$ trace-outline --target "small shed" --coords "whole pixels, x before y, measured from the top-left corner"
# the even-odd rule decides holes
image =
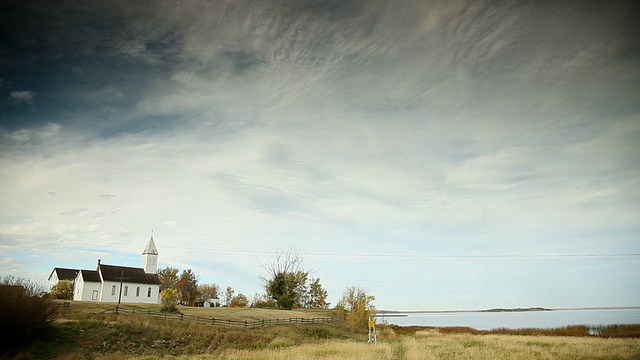
[[[218,298],[208,298],[210,299],[205,299],[207,300],[197,302],[196,305],[198,307],[219,307],[221,306],[220,301]]]

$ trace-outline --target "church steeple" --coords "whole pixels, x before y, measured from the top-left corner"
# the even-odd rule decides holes
[[[146,273],[157,274],[157,264],[158,252],[155,245],[153,237],[153,231],[145,249],[142,254],[142,266]]]

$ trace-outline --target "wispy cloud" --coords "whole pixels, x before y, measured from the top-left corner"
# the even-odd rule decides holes
[[[369,254],[436,254],[636,252],[640,213],[640,166],[637,47],[629,5],[456,3],[437,4],[346,1],[296,2],[164,2],[151,7],[121,1],[93,5],[93,13],[69,3],[66,10],[43,5],[33,16],[41,19],[33,63],[9,61],[0,76],[11,90],[0,105],[5,110],[0,132],[0,196],[0,247],[13,254],[19,242],[28,250],[44,243],[61,247],[54,257],[137,254],[152,229],[164,264],[194,269],[204,280],[234,285],[244,292],[258,291],[256,258],[291,243],[311,254],[341,253],[366,255],[343,261],[314,255],[308,259],[336,297],[348,282],[368,282],[385,307],[421,307],[432,286],[446,280],[460,288],[469,287],[468,273],[478,274],[476,281],[494,288],[526,278],[543,288],[547,280],[520,263],[498,272],[499,264],[462,263],[454,270],[444,261],[376,259],[376,279],[370,279]],[[386,290],[387,285],[419,284],[411,299],[403,299]],[[9,58],[18,59],[30,40],[11,35]],[[451,292],[435,300],[434,307],[463,303]],[[632,280],[623,277],[618,293],[627,300],[638,293],[628,289]],[[95,13],[113,22],[107,32],[96,27]],[[585,281],[569,264],[561,264],[571,280]],[[36,70],[43,76],[24,86],[18,82]],[[38,106],[26,113],[22,103],[37,100]],[[424,278],[425,273],[447,273],[444,279]],[[565,305],[582,300],[564,293]],[[513,303],[532,294],[509,295]],[[492,294],[479,296],[488,304]]]
[[[35,96],[33,92],[31,91],[13,91],[11,92],[10,93],[10,97],[15,100],[23,102],[31,103]]]

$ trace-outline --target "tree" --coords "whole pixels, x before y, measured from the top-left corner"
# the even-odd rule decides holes
[[[251,307],[258,308],[274,308],[277,306],[275,300],[271,298],[266,294],[261,294],[255,293],[252,301],[250,305]]]
[[[216,284],[199,284],[198,286],[199,300],[201,301],[205,301],[209,299],[218,299],[220,295],[220,287]]]
[[[319,278],[315,278],[311,282],[309,286],[308,295],[308,302],[307,307],[312,308],[328,308],[330,304],[326,301],[327,297],[327,291],[321,286]]]
[[[177,268],[167,267],[163,269],[160,269],[157,273],[161,283],[161,290],[170,288],[171,289],[175,289],[177,284],[179,280],[178,274],[179,270]]]
[[[60,280],[51,290],[49,296],[53,299],[72,300],[74,292],[74,287],[72,282],[68,280]]]
[[[195,302],[198,297],[198,288],[197,284],[198,280],[198,276],[190,269],[186,269],[188,270],[183,270],[177,283],[174,288],[179,291],[181,303],[185,305],[193,306]]]
[[[0,337],[0,347],[3,353],[8,350],[13,349],[37,337],[40,330],[43,330],[49,327],[56,312],[52,302],[42,287],[26,279],[12,276],[6,276],[0,279],[0,330],[2,334]]]
[[[290,310],[296,305],[298,304],[301,299],[301,294],[297,291],[304,283],[307,274],[301,271],[294,273],[278,273],[266,284],[266,291],[269,296],[275,300],[278,308]]]
[[[233,297],[229,304],[229,307],[247,307],[248,305],[248,301],[247,297],[244,294],[240,293],[239,294]]]
[[[160,294],[161,295],[162,309],[164,311],[170,312],[174,312],[177,310],[178,298],[179,294],[175,289],[169,288],[165,288],[167,289],[162,290]]]
[[[225,306],[229,306],[234,297],[235,291],[231,286],[228,286],[225,291]]]
[[[303,259],[302,255],[296,250],[292,248],[277,251],[274,261],[266,265],[262,264],[260,266],[269,273],[267,277],[260,277],[263,281],[266,294],[275,301],[278,308],[291,310],[294,307],[304,307],[306,302],[307,288],[306,283],[310,272],[302,270],[301,266]]]
[[[354,286],[350,286],[343,292],[343,296],[338,303],[336,308],[343,318],[350,324],[355,327],[366,327],[369,318],[375,315],[375,307],[373,303],[375,296],[368,294],[366,290],[362,288]]]

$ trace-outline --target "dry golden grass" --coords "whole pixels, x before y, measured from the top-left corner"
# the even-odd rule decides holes
[[[110,314],[88,317],[84,315],[108,308],[108,304],[86,304],[73,303],[60,317],[79,321],[55,324],[60,328],[56,340],[62,333],[69,336],[62,344],[73,343],[73,347],[66,348],[59,344],[44,343],[34,348],[49,348],[58,345],[59,353],[51,352],[31,358],[56,358],[55,354],[67,354],[59,358],[67,360],[90,358],[105,360],[141,359],[148,360],[171,359],[179,360],[206,359],[250,360],[255,359],[466,359],[558,359],[562,360],[603,359],[640,359],[640,337],[635,335],[640,325],[607,327],[600,337],[586,335],[584,330],[575,327],[548,332],[552,335],[570,334],[574,336],[551,336],[539,330],[518,330],[513,333],[481,332],[462,333],[468,329],[446,328],[406,328],[391,326],[378,326],[378,345],[366,344],[366,330],[351,329],[342,323],[267,327],[263,329],[240,329],[216,327],[209,324]],[[289,311],[260,309],[208,308],[180,308],[187,315],[250,320],[274,318],[331,316],[330,311]],[[148,305],[141,305],[135,310],[156,309]],[[609,338],[605,336],[622,336],[619,338]]]
[[[271,309],[251,308],[232,308],[228,307],[218,308],[179,307],[179,311],[183,312],[186,315],[206,317],[212,317],[228,319],[249,320],[296,318],[331,317],[335,315],[335,311],[331,310],[316,309],[284,310]]]
[[[435,335],[430,332],[418,334],[414,337],[400,337],[395,341],[381,341],[376,345],[359,342],[334,340],[316,344],[307,344],[302,346],[261,350],[234,350],[226,352],[221,358],[231,360],[286,359],[324,359],[328,360],[349,359],[388,359],[392,360],[405,359],[409,360],[426,359],[492,359],[555,359],[566,360],[589,359],[640,359],[640,339],[615,339],[572,337],[552,337],[493,335]],[[204,356],[184,359],[208,359]]]
[[[328,317],[335,316],[335,311],[328,309],[308,309],[286,310],[251,308],[232,308],[226,307],[214,308],[178,306],[178,310],[186,315],[193,316],[197,316],[210,318],[214,317],[222,319],[243,320],[251,320],[301,318]],[[70,301],[70,310],[61,310],[61,318],[68,314],[80,315],[88,313],[97,313],[109,309],[114,309],[117,303],[99,302],[90,302]],[[121,304],[121,308],[129,310],[142,311],[150,310],[154,312],[161,312],[161,305],[157,304],[130,304]],[[56,303],[62,304],[63,301],[56,300]]]

